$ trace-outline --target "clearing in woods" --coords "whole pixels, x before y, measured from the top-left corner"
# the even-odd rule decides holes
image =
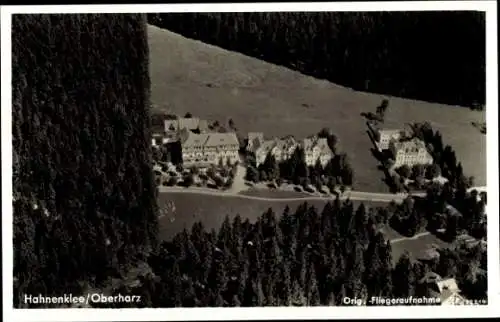
[[[331,128],[339,140],[339,148],[347,153],[355,172],[354,190],[366,191],[389,192],[383,180],[383,173],[377,169],[378,164],[370,151],[371,143],[366,133],[365,119],[359,114],[363,112],[373,112],[385,96],[355,91],[278,66],[181,36],[149,25],[150,63],[152,102],[155,110],[183,115],[188,112],[200,117],[226,123],[231,117],[242,135],[250,131],[263,131],[267,137],[293,135],[299,138],[316,133],[323,127]],[[452,146],[463,166],[465,174],[476,178],[476,185],[486,185],[486,136],[473,126],[470,122],[485,122],[485,112],[472,111],[465,108],[392,97],[388,97],[390,103],[386,115],[385,128],[402,128],[406,123],[429,121],[433,127],[442,133],[444,143]]]

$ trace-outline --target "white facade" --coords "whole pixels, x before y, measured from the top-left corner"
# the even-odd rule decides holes
[[[380,150],[384,150],[388,149],[390,144],[392,140],[398,141],[400,140],[404,133],[402,130],[380,130],[378,131],[379,137],[379,139],[377,143],[379,151]]]
[[[437,281],[438,288],[441,294],[441,305],[463,305],[465,301],[463,297],[459,294],[460,290],[454,278],[447,278],[449,279],[444,279]]]
[[[288,138],[270,140],[262,142],[255,152],[257,166],[265,162],[266,159],[269,154],[272,154],[275,158],[277,162],[281,162],[289,159],[293,154],[295,150],[299,145],[293,137],[286,137]]]
[[[303,146],[305,154],[305,161],[308,166],[312,166],[316,165],[318,159],[324,168],[333,157],[333,153],[329,147],[326,138],[319,138],[313,137],[315,138],[308,138],[304,139]]]
[[[235,133],[229,132],[231,133],[220,133],[198,134],[190,133],[185,141],[181,143],[182,149],[182,153],[183,163],[187,166],[204,166],[212,164],[217,165],[221,162],[226,165],[228,161],[232,164],[239,162],[239,143]]]
[[[405,165],[411,167],[418,164],[424,165],[433,164],[433,158],[427,150],[425,146],[424,142],[416,138],[409,141],[398,142],[391,141],[389,147],[394,157],[394,163],[393,167],[399,167]]]
[[[305,161],[308,166],[314,166],[319,159],[324,168],[333,157],[333,153],[329,147],[326,139],[314,137],[312,138],[307,138],[302,141],[302,146],[291,136],[280,139],[269,140],[262,142],[255,152],[257,166],[265,162],[268,155],[272,154],[275,158],[277,162],[282,162],[291,158],[296,149],[300,146],[304,149]]]
[[[247,144],[246,149],[249,152],[253,152],[255,153],[256,151],[264,141],[264,138],[263,133],[259,132],[251,132],[249,133],[248,134],[248,140]]]

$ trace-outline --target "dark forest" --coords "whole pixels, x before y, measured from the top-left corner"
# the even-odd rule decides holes
[[[358,12],[354,13],[324,12],[292,13],[288,12],[266,13],[173,13],[149,14],[148,22],[155,25],[201,41],[287,67],[318,78],[326,79],[338,84],[358,90],[468,107],[485,103],[485,14],[480,12],[443,11],[439,12]]]
[[[81,292],[82,283],[92,281],[97,285],[111,275],[117,275],[138,256],[142,256],[155,247],[157,231],[156,207],[156,194],[151,166],[151,153],[149,145],[149,95],[148,50],[145,19],[143,15],[14,15],[12,21],[13,146],[14,154],[13,185],[14,203],[14,250],[15,302],[22,293],[53,295]]]
[[[377,229],[388,214],[387,208],[367,208],[362,204],[356,209],[350,201],[342,202],[338,200],[329,203],[322,209],[317,209],[305,203],[294,210],[286,208],[282,214],[276,214],[270,209],[253,223],[237,215],[232,222],[227,216],[219,230],[206,231],[202,223],[194,224],[191,230],[184,230],[168,242],[163,242],[156,253],[150,257],[149,262],[156,276],[145,277],[142,287],[136,290],[136,294],[143,294],[145,307],[187,307],[204,306],[227,307],[242,306],[246,307],[263,306],[320,306],[345,305],[343,298],[367,298],[367,306],[372,296],[392,298],[412,296],[437,296],[431,286],[422,281],[429,272],[436,272],[443,277],[455,277],[464,293],[471,299],[485,299],[487,290],[486,251],[478,247],[470,248],[442,249],[438,258],[426,262],[414,261],[407,252],[393,262],[391,245]]]

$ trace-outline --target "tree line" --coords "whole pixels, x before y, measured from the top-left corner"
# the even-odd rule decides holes
[[[435,131],[429,123],[425,122],[426,123],[416,123],[412,125],[414,132],[414,136],[425,142],[429,152],[433,158],[433,163],[439,166],[440,174],[447,179],[448,179],[452,187],[456,189],[462,187],[469,188],[474,186],[474,177],[465,177],[463,170],[462,164],[457,160],[456,153],[450,145],[444,145],[441,133],[437,130]]]
[[[445,278],[455,277],[464,294],[472,299],[485,299],[487,287],[486,264],[486,251],[478,247],[468,248],[462,245],[452,248],[439,250],[439,257],[416,261],[406,252],[394,262],[391,244],[379,230],[388,214],[388,208],[368,208],[362,204],[356,208],[349,200],[342,202],[337,199],[318,209],[305,203],[293,210],[287,207],[279,216],[271,209],[262,214],[254,223],[237,215],[232,221],[227,216],[219,229],[207,231],[201,222],[196,223],[189,229],[185,229],[170,240],[163,242],[148,262],[154,272],[141,278],[142,285],[134,289],[125,287],[119,289],[143,295],[145,301],[140,305],[147,307],[199,307],[307,306],[344,305],[344,297],[354,298],[423,296],[432,297],[438,296],[424,279],[427,274],[433,272]]]
[[[16,306],[22,306],[18,298],[24,294],[60,295],[64,292],[76,294],[81,290],[81,283],[88,282],[99,285],[111,275],[119,276],[134,260],[143,256],[157,246],[156,193],[151,165],[150,139],[148,110],[149,104],[148,48],[144,15],[81,14],[77,15],[13,15],[12,26],[13,147],[15,163],[13,169],[13,214],[15,298]]]
[[[168,29],[186,36],[290,68],[312,76],[325,79],[359,90],[449,104],[466,106],[474,109],[485,102],[485,13],[471,11],[441,12],[255,12],[235,13],[164,13],[148,14],[148,22],[161,28]]]

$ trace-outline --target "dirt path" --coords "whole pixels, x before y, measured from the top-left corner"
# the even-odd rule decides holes
[[[411,237],[402,237],[390,240],[391,244],[396,243],[403,241],[411,240],[415,240],[425,236],[430,235],[430,232],[423,232],[418,234],[417,234]]]
[[[228,193],[237,194],[238,194],[243,191],[248,190],[249,187],[245,184],[246,168],[240,164],[237,166],[237,170],[233,180],[233,183],[230,189],[227,190]]]

